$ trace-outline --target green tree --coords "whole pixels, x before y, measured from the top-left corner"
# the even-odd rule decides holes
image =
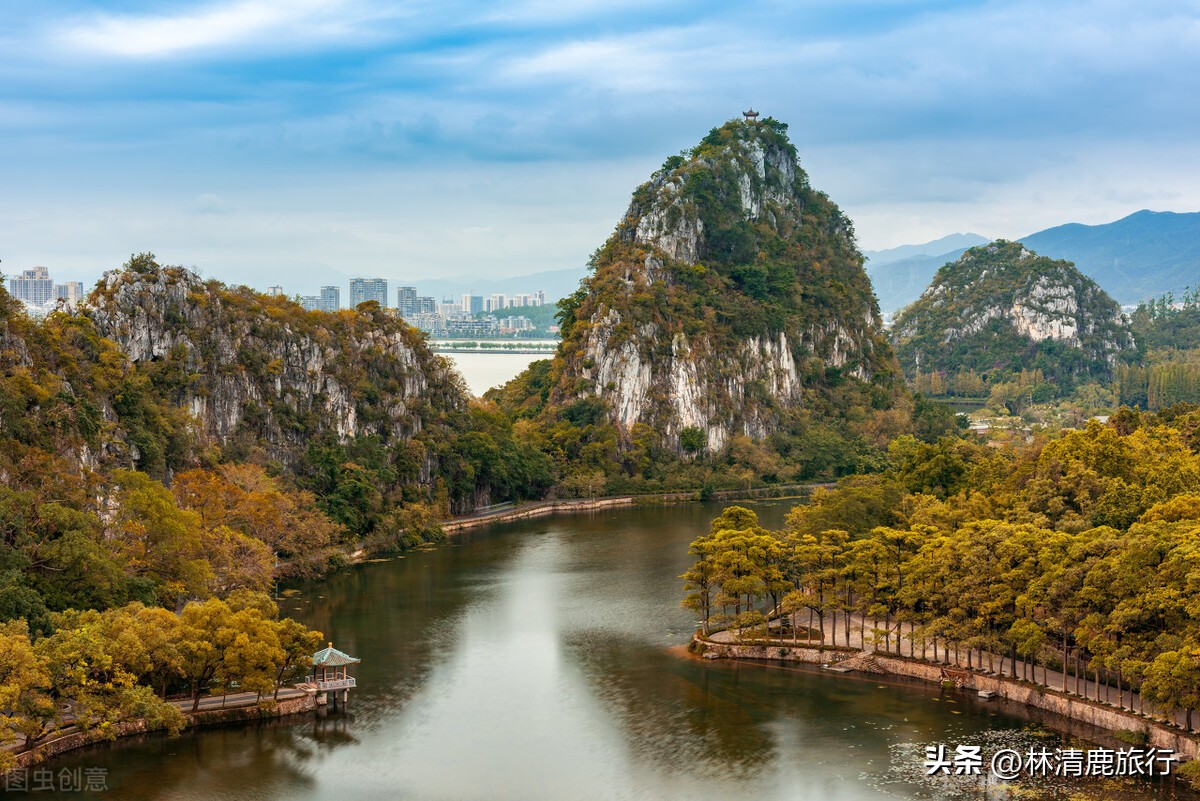
[[[1200,705],[1200,663],[1197,659],[1197,648],[1186,648],[1159,653],[1146,670],[1141,689],[1142,696],[1161,707],[1169,714],[1181,708],[1187,710],[1186,729],[1191,730],[1191,711]]]
[[[170,492],[161,484],[143,473],[127,470],[116,470],[113,475],[117,511],[108,525],[107,535],[132,573],[152,579],[158,586],[159,597],[166,605],[174,605],[188,597],[206,597],[209,593],[209,585],[213,578],[211,568],[204,556],[201,522],[199,514],[179,508]]]
[[[18,745],[17,738],[21,737],[23,748],[31,747],[47,734],[58,721],[57,708],[49,692],[51,683],[47,657],[35,650],[30,641],[28,629],[23,621],[10,621],[0,625],[0,774],[15,768],[15,760],[10,746]]]
[[[679,438],[680,447],[684,453],[691,454],[695,454],[700,452],[706,447],[707,441],[707,436],[703,429],[694,426],[685,427],[680,431]]]
[[[320,649],[323,638],[321,632],[313,631],[288,617],[276,623],[276,635],[281,653],[276,662],[277,668],[275,678],[275,697],[278,698],[278,689],[288,679],[312,667],[312,655]]]

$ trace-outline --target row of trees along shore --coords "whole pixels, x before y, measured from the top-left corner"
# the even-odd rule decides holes
[[[1182,709],[1191,730],[1191,710],[1200,707],[1200,406],[1180,405],[1151,414],[1122,409],[1105,424],[996,447],[951,437],[927,444],[906,436],[892,442],[888,471],[844,480],[836,489],[816,491],[809,504],[790,511],[782,531],[766,531],[749,509],[730,507],[690,547],[696,561],[683,576],[688,593],[683,606],[696,611],[706,632],[714,624],[761,629],[767,614],[812,613],[826,645],[849,644],[852,616],[881,621],[879,642],[886,651],[901,652],[901,631],[911,642],[909,653],[926,652],[938,660],[961,651],[1004,656],[1013,678],[1045,682],[1048,669],[1079,677],[1116,688],[1119,704],[1133,691],[1172,717]]]
[[[289,618],[279,619],[276,604],[264,593],[237,589],[224,600],[213,598],[186,604],[179,613],[137,602],[104,611],[69,611],[53,613],[53,634],[33,638],[24,619],[0,623],[0,774],[15,767],[15,754],[47,740],[51,735],[71,727],[114,738],[121,722],[144,719],[148,728],[177,733],[186,725],[180,706],[167,699],[190,696],[194,712],[204,694],[255,691],[260,701],[311,667],[311,655],[321,647],[322,635]]]

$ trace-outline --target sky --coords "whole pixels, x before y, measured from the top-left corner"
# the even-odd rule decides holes
[[[786,123],[813,185],[827,193],[852,218],[863,250],[923,242],[959,231],[1013,238],[1065,222],[1104,223],[1142,209],[1200,211],[1200,0],[1001,0],[783,0],[779,2],[566,0],[372,2],[368,0],[113,0],[109,2],[0,0],[0,272],[45,265],[57,279],[91,282],[143,250],[221,280],[306,294],[356,275],[415,281],[428,277],[474,279],[581,267],[622,217],[632,191],[670,155],[695,145],[707,131],[751,106]]]

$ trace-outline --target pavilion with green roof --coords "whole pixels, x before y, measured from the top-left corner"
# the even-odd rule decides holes
[[[335,709],[340,699],[344,703],[347,699],[348,690],[356,687],[356,679],[348,674],[348,666],[361,663],[361,660],[336,649],[329,643],[327,647],[313,655],[313,682],[318,692],[325,692],[328,698],[332,699]]]

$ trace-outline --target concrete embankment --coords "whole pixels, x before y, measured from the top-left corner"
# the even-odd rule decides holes
[[[261,705],[254,703],[215,709],[202,709],[196,712],[184,711],[188,728],[211,726],[236,722],[274,719],[312,712],[316,707],[315,694],[305,693],[301,695]],[[16,770],[25,769],[68,751],[118,738],[140,735],[150,732],[144,720],[133,720],[117,724],[107,731],[103,731],[98,727],[85,731],[71,730],[35,746],[31,749],[16,755]]]
[[[1171,750],[1184,759],[1196,759],[1200,754],[1200,738],[1135,713],[1028,682],[962,668],[951,668],[917,659],[842,648],[793,646],[783,641],[766,644],[740,644],[717,642],[695,635],[692,650],[708,658],[789,661],[889,674],[940,684],[947,680],[947,669],[959,687],[975,692],[991,691],[999,701],[1036,709],[1109,733],[1121,731],[1145,732],[1148,746]]]
[[[634,505],[635,496],[622,496],[591,499],[544,501],[533,502],[494,512],[443,521],[441,525],[444,532],[449,534],[468,529],[503,522],[540,517],[549,515],[587,512],[610,508]]]
[[[701,490],[689,490],[640,495],[610,496],[587,499],[572,499],[537,501],[459,518],[451,518],[440,523],[444,532],[449,534],[468,529],[492,524],[557,514],[572,514],[640,504],[665,504],[697,501],[701,499]],[[754,500],[789,497],[808,492],[815,488],[834,486],[828,482],[755,488],[746,490],[719,490],[708,493],[709,500],[718,501]]]

